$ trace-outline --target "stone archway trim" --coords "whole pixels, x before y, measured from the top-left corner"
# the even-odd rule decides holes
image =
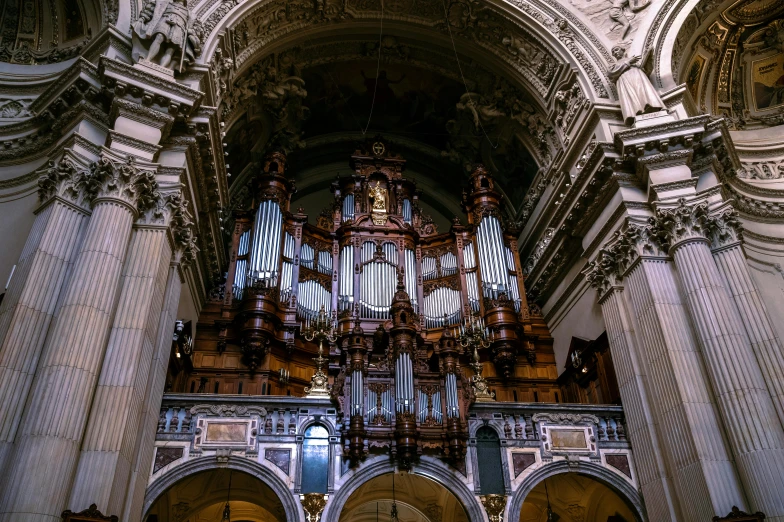
[[[580,461],[577,465],[571,464],[565,460],[561,460],[542,466],[527,477],[514,492],[508,508],[508,514],[506,519],[510,522],[518,522],[525,498],[541,481],[553,476],[566,473],[576,473],[594,479],[607,486],[620,496],[634,513],[637,518],[637,522],[646,522],[644,504],[638,491],[624,479],[600,465],[590,462]]]
[[[299,503],[289,488],[272,471],[256,461],[246,459],[230,457],[227,463],[220,466],[221,469],[229,469],[246,473],[258,479],[271,488],[283,505],[286,519],[289,522],[304,520],[304,514]],[[214,470],[220,468],[215,457],[204,457],[194,459],[172,469],[160,477],[148,487],[145,496],[143,511],[145,515],[164,492],[182,480],[197,473]]]

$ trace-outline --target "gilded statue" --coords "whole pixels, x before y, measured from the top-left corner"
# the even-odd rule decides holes
[[[370,187],[369,195],[371,199],[372,205],[372,212],[377,213],[386,213],[386,203],[387,189],[381,187],[380,182],[376,182],[376,185]]]
[[[201,51],[202,32],[200,23],[192,15],[187,5],[187,0],[150,0],[144,6],[134,27],[134,59],[144,59],[168,69],[182,72],[183,66],[194,61]]]

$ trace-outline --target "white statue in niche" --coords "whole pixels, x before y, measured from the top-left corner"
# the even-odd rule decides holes
[[[626,51],[622,46],[615,46],[612,50],[612,54],[617,63],[608,71],[609,78],[616,83],[619,98],[624,121],[628,124],[632,124],[636,116],[659,111],[666,107],[646,74],[641,68],[641,56],[636,56],[623,61]]]
[[[201,51],[202,30],[201,25],[191,14],[187,6],[187,0],[150,0],[144,6],[134,27],[134,43],[133,54],[135,59],[144,59],[168,69],[182,72],[184,66],[194,61]]]

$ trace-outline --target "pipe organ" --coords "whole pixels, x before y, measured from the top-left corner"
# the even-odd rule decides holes
[[[286,391],[299,394],[313,373],[314,344],[305,342],[300,332],[300,323],[314,320],[321,310],[330,316],[338,340],[325,350],[332,395],[344,420],[345,456],[357,463],[370,451],[387,448],[405,467],[423,452],[440,452],[460,468],[466,448],[466,410],[474,398],[469,367],[473,353],[454,338],[453,329],[469,317],[481,317],[494,336],[491,348],[479,350],[489,383],[507,400],[540,400],[557,400],[552,353],[541,316],[532,316],[527,306],[516,240],[519,230],[506,221],[501,210],[501,196],[490,173],[480,165],[472,172],[462,197],[466,220],[454,219],[450,230],[440,233],[418,205],[420,195],[414,183],[403,176],[406,161],[388,151],[380,139],[351,157],[352,174],[332,182],[333,203],[311,224],[302,209],[291,209],[295,190],[282,153],[271,153],[261,164],[252,185],[254,200],[251,208],[236,213],[225,292],[213,322],[219,355],[237,345],[243,366],[253,380],[260,373],[265,382],[260,391],[270,393],[281,371],[287,371]]]

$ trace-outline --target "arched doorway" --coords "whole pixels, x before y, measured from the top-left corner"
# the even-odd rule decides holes
[[[582,522],[635,522],[637,518],[632,510],[619,494],[597,480],[577,473],[565,473],[552,476],[538,483],[525,498],[519,518],[520,522],[550,522],[578,520]],[[547,517],[548,503],[553,514],[549,521]]]
[[[445,520],[456,522],[468,522],[469,518],[457,497],[441,484],[425,477],[409,473],[386,473],[369,480],[354,491],[344,505],[339,518],[339,522],[367,522],[389,520],[394,496],[399,519],[412,522],[433,522]]]
[[[230,508],[230,517],[231,521],[252,522],[287,522],[286,511],[281,500],[271,487],[258,478],[242,471],[232,469],[227,467],[202,471],[186,476],[168,488],[157,498],[148,511],[144,522],[217,522],[222,520],[227,503]]]

